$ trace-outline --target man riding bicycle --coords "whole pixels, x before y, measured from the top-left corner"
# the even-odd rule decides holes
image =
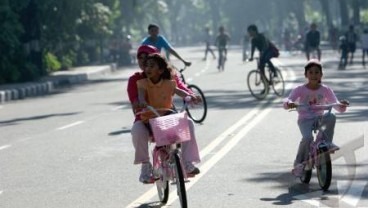
[[[249,60],[249,61],[253,61],[253,58],[256,47],[257,48],[260,54],[259,61],[259,68],[262,74],[264,75],[264,70],[266,62],[275,76],[277,76],[275,69],[275,68],[271,61],[271,58],[276,57],[278,57],[279,53],[278,50],[273,43],[268,40],[264,35],[258,32],[258,29],[256,25],[253,24],[248,26],[247,30],[249,35],[252,39],[251,40],[251,56]]]
[[[160,35],[159,34],[159,26],[154,24],[149,24],[148,29],[149,36],[144,38],[141,43],[143,45],[150,45],[156,47],[160,53],[162,48],[164,48],[168,53],[173,55],[184,63],[185,66],[190,66],[191,64],[191,62],[189,62],[183,59],[171,45],[166,39],[164,36]]]

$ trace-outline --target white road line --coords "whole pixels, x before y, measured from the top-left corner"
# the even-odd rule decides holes
[[[337,186],[340,197],[339,195],[340,200],[354,207],[356,207],[362,196],[364,189],[367,184],[367,182],[365,181],[360,181],[354,180],[356,181],[337,181]],[[349,186],[350,184],[350,188]]]
[[[5,146],[0,146],[0,150],[3,150],[11,147],[11,145],[3,145]]]
[[[111,109],[111,111],[117,111],[126,107],[126,105],[121,105],[117,107]]]
[[[1,191],[0,189],[0,196],[3,192],[2,189]]]
[[[57,130],[62,130],[78,125],[84,123],[84,121],[78,121],[73,123],[57,128]]]

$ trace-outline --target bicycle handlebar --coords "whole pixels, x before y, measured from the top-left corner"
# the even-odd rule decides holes
[[[343,106],[347,106],[350,104],[337,103],[325,104],[309,105],[293,103],[296,106],[291,108],[293,109],[290,110],[295,109],[297,111],[303,109],[305,109],[309,111],[314,110],[325,110],[329,112],[330,113],[333,107],[337,106],[339,107]]]
[[[139,115],[144,113],[148,111],[147,110],[152,112],[158,117],[160,117],[159,111],[167,111],[176,112],[173,109],[169,108],[154,108],[153,106],[147,105],[142,110],[136,113],[136,115]],[[184,99],[184,104],[180,111],[178,112],[182,112],[187,108],[188,102],[189,104],[192,100],[193,99],[189,96],[186,96]]]

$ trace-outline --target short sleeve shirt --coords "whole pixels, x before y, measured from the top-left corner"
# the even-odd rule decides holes
[[[145,37],[147,38],[143,39],[141,44],[144,45],[151,45],[155,47],[161,52],[162,48],[166,49],[164,50],[170,50],[168,49],[173,47],[169,44],[169,43],[164,36],[158,35],[157,40],[158,41],[153,42],[150,37]]]
[[[173,80],[162,80],[156,84],[152,83],[149,79],[145,78],[147,79],[142,79],[137,81],[137,85],[138,89],[144,89],[146,93],[146,100],[147,104],[155,108],[172,108],[173,104],[173,96],[175,92],[176,86],[176,82]],[[147,114],[141,115],[142,120],[146,120],[155,116],[151,113]]]

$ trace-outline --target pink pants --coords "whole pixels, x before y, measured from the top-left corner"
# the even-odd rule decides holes
[[[151,161],[150,160],[148,143],[149,141],[149,133],[147,128],[142,121],[137,120],[133,125],[131,130],[132,138],[133,145],[135,149],[135,155],[134,164],[138,164]],[[186,142],[182,143],[182,155],[185,162],[189,162],[196,163],[200,162],[200,158],[197,144],[194,132],[194,124],[192,120],[188,119],[189,124],[190,132],[192,139]]]

